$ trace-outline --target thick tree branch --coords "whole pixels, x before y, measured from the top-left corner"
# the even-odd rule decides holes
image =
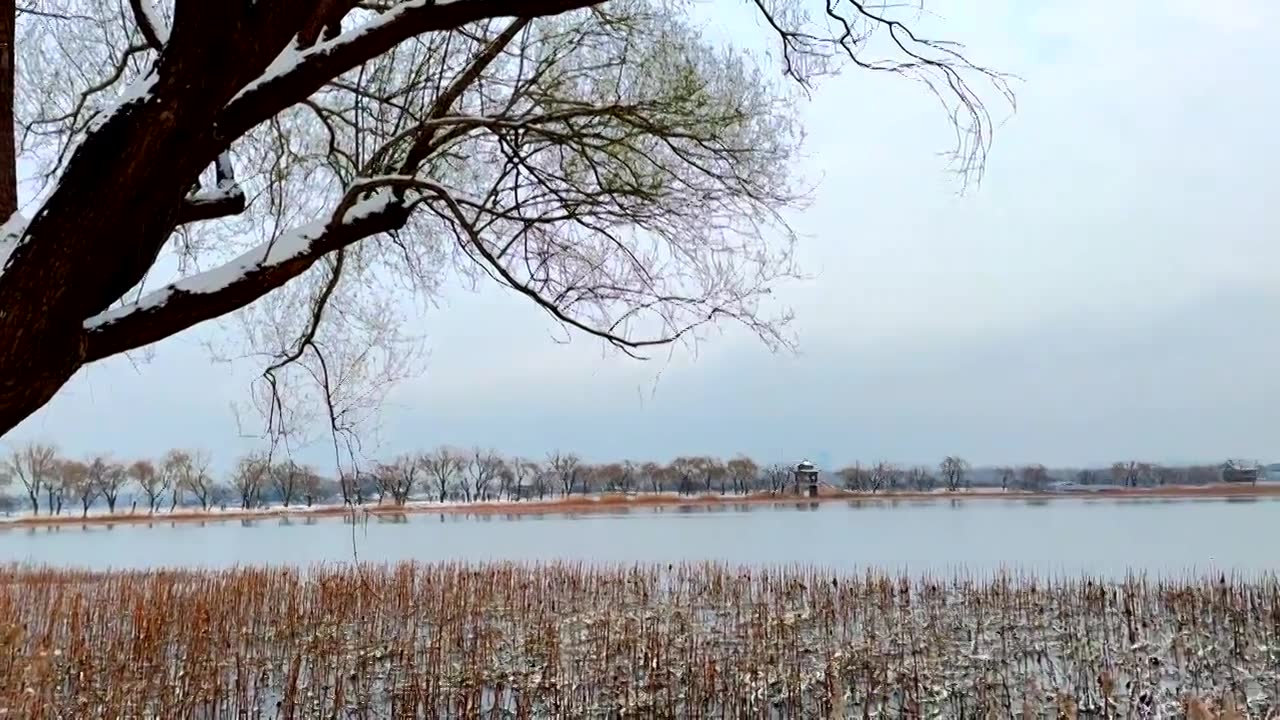
[[[222,152],[215,163],[215,189],[208,191],[199,190],[185,198],[179,210],[177,224],[179,225],[241,214],[246,208],[246,196],[236,180],[234,170],[229,152]]]
[[[130,0],[130,6],[134,16],[135,22],[148,46],[158,53],[162,51],[167,38],[167,32],[164,28],[161,19],[156,15],[154,7],[149,0]]]
[[[404,206],[387,200],[386,194],[362,201],[361,197],[382,188],[397,187],[414,181],[407,178],[377,178],[353,185],[327,222],[316,222],[291,230],[283,236],[248,252],[226,265],[189,277],[147,294],[136,302],[100,314],[84,322],[87,332],[86,363],[150,344],[200,323],[226,314],[245,306],[303,273],[324,255],[376,234],[403,227],[409,213]]]
[[[186,198],[180,208],[177,223],[179,225],[233,216],[242,213],[246,208],[246,199],[243,193],[238,188],[233,192],[228,193],[216,190],[208,192],[197,192]]]
[[[454,29],[469,23],[492,17],[536,17],[553,15],[598,4],[601,0],[536,0],[532,2],[517,0],[469,0],[437,6],[432,0],[407,0],[361,27],[298,53],[295,61],[253,82],[230,102],[219,118],[218,123],[226,137],[235,138],[287,108],[304,101],[334,78],[390,50],[405,40],[429,32]]]
[[[15,0],[2,0],[0,4],[0,222],[6,222],[17,210],[17,186],[14,117],[15,66],[14,61],[15,26],[16,15]]]

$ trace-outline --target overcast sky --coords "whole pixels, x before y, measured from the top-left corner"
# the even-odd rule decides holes
[[[1019,75],[1017,112],[998,130],[983,184],[963,195],[938,152],[950,147],[947,121],[924,88],[897,78],[851,74],[821,85],[802,112],[809,137],[802,172],[819,181],[811,208],[792,219],[804,238],[799,260],[814,279],[782,288],[778,297],[796,310],[801,353],[777,357],[738,330],[714,338],[698,352],[642,363],[607,354],[585,336],[558,345],[551,325],[533,305],[491,285],[476,293],[451,287],[437,308],[419,319],[432,353],[425,373],[395,389],[370,447],[382,456],[441,444],[480,445],[537,457],[557,448],[596,458],[666,459],[684,453],[751,454],[765,460],[811,457],[826,465],[886,459],[915,464],[956,452],[976,463],[1082,464],[1131,457],[1170,462],[1242,457],[1280,460],[1275,439],[1280,413],[1279,339],[1273,329],[1280,306],[1278,211],[1265,208],[1280,155],[1272,126],[1280,105],[1276,58],[1268,33],[1280,9],[1265,0],[1202,3],[1189,0],[929,2],[931,35],[964,40],[977,60]],[[212,364],[197,341],[213,331],[204,329],[159,345],[155,360],[137,367],[120,358],[84,369],[49,406],[5,439],[52,439],[70,454],[157,455],[174,446],[205,447],[225,466],[254,442],[239,437],[229,403],[246,392],[249,368]],[[303,456],[322,464],[332,455],[312,447]]]

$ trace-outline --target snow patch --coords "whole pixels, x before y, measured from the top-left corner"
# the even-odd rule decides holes
[[[86,135],[95,132],[105,125],[105,123],[127,106],[144,101],[150,97],[152,91],[158,80],[156,72],[152,69],[126,86],[116,100],[115,104],[109,108],[102,111],[89,122],[86,127]]]
[[[212,269],[189,276],[144,295],[138,300],[96,315],[84,321],[83,326],[90,330],[108,325],[134,313],[159,308],[177,294],[213,294],[230,286],[252,272],[276,266],[302,256],[310,251],[313,242],[323,236],[333,219],[311,222],[289,230],[277,238],[252,248],[231,261]],[[380,187],[348,208],[341,219],[342,224],[350,224],[385,211],[397,201],[390,187]],[[234,182],[224,182],[218,189],[194,194],[188,197],[189,202],[211,202],[241,192]],[[362,181],[376,184],[381,178],[374,177]]]
[[[349,224],[384,211],[395,201],[395,197],[390,188],[383,187],[377,190],[368,197],[360,200],[347,210],[343,218],[343,224]]]
[[[211,294],[226,288],[243,278],[250,272],[276,266],[303,255],[309,250],[313,241],[323,235],[327,222],[317,221],[294,228],[276,239],[253,248],[231,261],[215,268],[189,276],[143,296],[137,301],[96,315],[84,321],[84,327],[90,330],[108,325],[134,313],[159,308],[177,294]]]
[[[242,194],[239,188],[233,184],[224,183],[220,184],[218,188],[213,190],[196,192],[187,196],[186,200],[187,204],[196,205],[215,204]]]
[[[0,275],[7,267],[8,259],[26,230],[29,220],[19,211],[15,211],[0,227]]]
[[[153,2],[150,0],[143,0],[140,4],[145,20],[154,31],[161,44],[167,44],[169,37],[169,28]]]
[[[463,0],[408,0],[381,14],[366,24],[345,32],[332,40],[324,41],[304,50],[297,48],[297,37],[276,57],[263,74],[248,84],[232,98],[232,103],[267,82],[290,72],[311,57],[328,54],[336,48],[379,28],[394,23],[410,12],[455,3]]]

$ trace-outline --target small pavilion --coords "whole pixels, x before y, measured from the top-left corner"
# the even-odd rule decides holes
[[[806,486],[808,497],[817,497],[818,493],[818,482],[819,471],[813,463],[807,460],[804,460],[797,464],[793,471],[793,485],[795,494],[799,495],[801,486]]]

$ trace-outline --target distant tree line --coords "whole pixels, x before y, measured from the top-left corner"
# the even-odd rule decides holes
[[[948,456],[937,467],[923,466],[902,466],[884,461],[872,464],[857,463],[835,471],[845,489],[864,492],[897,491],[905,490],[928,491],[940,488],[953,491],[979,486],[1018,490],[1041,491],[1066,483],[1082,486],[1115,486],[1127,488],[1145,488],[1207,485],[1223,481],[1224,470],[1255,481],[1263,470],[1254,463],[1234,460],[1218,465],[1205,464],[1184,466],[1167,466],[1155,463],[1136,461],[1115,462],[1110,467],[1051,470],[1042,464],[1035,463],[1018,466],[999,466],[973,469],[962,457]]]
[[[12,453],[0,466],[3,507],[8,512],[25,505],[34,514],[86,513],[97,504],[115,514],[122,496],[131,497],[130,512],[220,507],[253,508],[269,505],[362,504],[404,505],[413,499],[468,502],[540,500],[604,493],[657,493],[742,495],[799,491],[791,464],[762,464],[742,455],[726,461],[708,456],[680,456],[667,463],[626,461],[592,464],[571,453],[554,452],[542,459],[505,456],[491,449],[440,447],[428,452],[405,454],[335,478],[325,477],[313,467],[260,452],[243,455],[224,478],[211,473],[208,453],[175,448],[158,459],[121,461],[102,455],[79,459],[63,457],[53,445],[29,442]],[[1051,470],[1040,464],[974,468],[960,456],[947,456],[936,466],[903,466],[885,461],[852,465],[836,470],[830,483],[855,492],[957,491],[979,486],[1021,490],[1046,490],[1063,481],[1088,486],[1156,487],[1170,485],[1203,485],[1222,481],[1224,464],[1171,467],[1136,461],[1116,462],[1108,468]]]

